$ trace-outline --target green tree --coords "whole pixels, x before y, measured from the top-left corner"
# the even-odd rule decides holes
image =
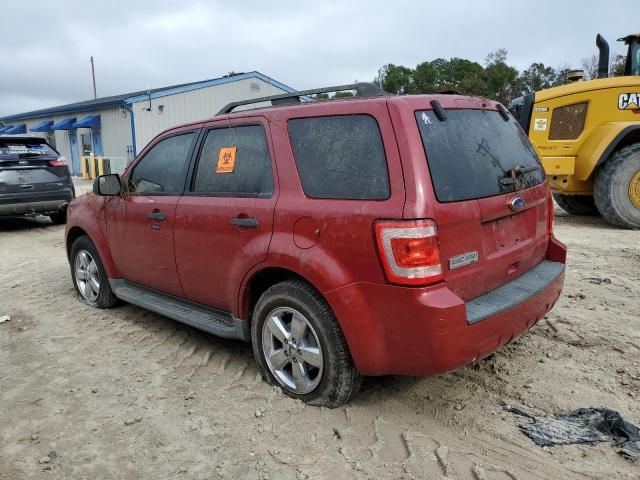
[[[413,70],[403,66],[397,66],[393,64],[387,64],[380,69],[379,73],[374,82],[382,86],[385,91],[396,94],[403,94],[414,93],[413,82]]]
[[[506,61],[508,53],[506,49],[500,49],[489,54],[486,58],[484,72],[484,79],[487,91],[487,96],[508,106],[509,101],[514,97],[514,93],[517,88],[517,82],[519,71],[515,68],[507,65]]]
[[[545,66],[543,63],[533,63],[525,70],[519,76],[517,84],[519,94],[524,95],[534,92],[552,87],[556,81],[558,75],[554,68]]]
[[[432,61],[419,64],[415,69],[413,77],[416,91],[421,93],[438,92],[452,90],[470,94],[483,95],[487,95],[486,86],[483,80],[484,68],[479,64],[465,59],[457,58],[445,59],[439,58]]]

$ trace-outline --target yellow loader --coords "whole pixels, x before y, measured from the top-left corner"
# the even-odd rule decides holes
[[[609,64],[609,45],[602,36],[598,35],[596,41],[599,51],[598,78],[587,81],[575,81],[569,84],[540,91],[513,100],[510,109],[532,141],[543,164],[557,203],[570,214],[585,215],[600,213],[611,224],[630,229],[640,229],[640,33],[619,39],[628,46],[624,76],[608,78]],[[580,72],[573,79],[581,77]]]

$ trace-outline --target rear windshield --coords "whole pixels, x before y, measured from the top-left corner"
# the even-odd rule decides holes
[[[483,110],[446,110],[447,119],[441,122],[432,111],[417,111],[416,117],[426,154],[437,199],[441,202],[449,202],[489,197],[530,187],[542,183],[545,178],[544,171],[532,146],[527,138],[512,119],[505,121],[500,112]]]
[[[5,160],[12,160],[22,158],[48,158],[50,157],[57,158],[58,156],[57,152],[50,147],[44,140],[39,141],[35,140],[6,139],[0,138],[0,159]]]

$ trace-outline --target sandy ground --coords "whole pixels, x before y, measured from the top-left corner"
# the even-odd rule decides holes
[[[571,218],[558,213],[556,233],[570,248],[568,272],[564,295],[555,309],[530,332],[482,362],[438,378],[385,377],[368,379],[359,395],[349,405],[332,410],[309,407],[286,397],[260,380],[248,345],[219,339],[130,305],[111,310],[96,310],[79,302],[74,293],[63,245],[63,227],[51,225],[46,219],[0,222],[0,315],[9,314],[11,321],[0,324],[0,479],[56,478],[85,479],[211,479],[402,478],[509,479],[640,478],[640,466],[620,457],[609,445],[538,448],[517,429],[518,419],[503,410],[503,403],[521,406],[538,413],[565,411],[581,407],[607,407],[620,411],[626,419],[640,425],[640,233],[611,228],[598,218]]]

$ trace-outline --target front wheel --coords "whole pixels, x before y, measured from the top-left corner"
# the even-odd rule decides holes
[[[334,315],[327,303],[309,284],[292,279],[275,285],[265,291],[257,302],[252,321],[252,342],[255,358],[263,377],[270,383],[279,386],[288,396],[299,399],[311,405],[335,408],[349,401],[360,387],[361,378],[353,362],[346,341]]]
[[[640,142],[623,147],[613,154],[599,169],[596,174],[594,184],[594,196],[597,207],[604,218],[612,224],[631,229],[640,229]]]
[[[110,287],[107,275],[96,248],[88,236],[81,236],[75,240],[71,247],[70,258],[70,263],[73,282],[75,288],[81,299],[89,305],[99,308],[110,308],[118,304],[118,300],[113,293]]]

